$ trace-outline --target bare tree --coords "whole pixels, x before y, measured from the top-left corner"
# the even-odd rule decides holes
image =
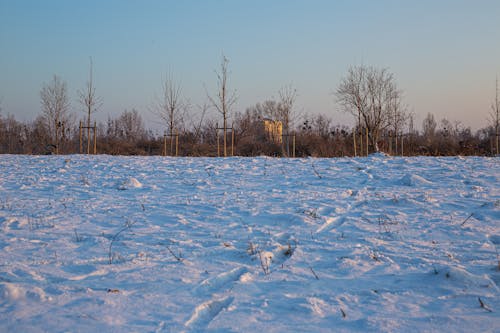
[[[391,99],[389,106],[389,113],[390,113],[388,121],[390,130],[394,136],[395,150],[395,154],[398,154],[398,138],[404,134],[402,132],[409,119],[409,115],[407,112],[406,106],[402,103],[402,97],[401,93],[397,92]],[[391,150],[392,148],[392,141],[391,143]]]
[[[188,105],[182,98],[180,85],[175,83],[170,74],[166,76],[166,78],[162,85],[162,96],[154,107],[152,112],[156,115],[165,123],[168,129],[168,134],[170,137],[170,154],[173,154],[174,133],[179,130],[179,126],[182,124]]]
[[[102,105],[102,101],[100,97],[96,97],[95,92],[95,88],[93,84],[93,67],[92,58],[90,58],[89,80],[86,85],[84,89],[78,91],[80,105],[84,106],[84,111],[87,115],[87,127],[86,125],[87,133],[87,154],[90,154],[90,140],[91,118],[91,114],[97,112],[98,108]]]
[[[297,96],[297,91],[292,85],[288,85],[281,88],[279,92],[279,102],[277,110],[278,116],[278,120],[282,121],[284,141],[283,142],[286,153],[288,155],[290,154],[289,139],[290,135],[290,131],[295,115],[293,111],[293,107]]]
[[[146,131],[145,129],[143,120],[140,114],[135,108],[130,111],[124,110],[119,117],[115,122],[115,126],[117,129],[119,137],[120,137],[131,143],[136,143],[140,140],[144,139],[146,135]]]
[[[227,155],[227,132],[228,126],[227,122],[230,115],[231,109],[233,107],[237,100],[235,92],[229,92],[227,87],[228,79],[228,65],[229,61],[223,54],[222,57],[220,72],[216,72],[218,83],[217,81],[218,91],[217,96],[213,97],[207,94],[210,102],[213,107],[222,115],[223,119],[223,149],[224,157],[228,156]]]
[[[381,131],[388,126],[391,113],[391,107],[401,96],[401,92],[397,89],[393,75],[386,69],[379,69],[372,67],[358,66],[349,68],[347,76],[343,78],[335,93],[337,100],[343,107],[345,112],[350,113],[358,119],[358,125],[363,126],[367,129],[370,144],[377,153],[379,150],[378,141]]]
[[[189,116],[190,118],[191,126],[193,130],[194,138],[195,142],[199,142],[201,138],[203,124],[207,113],[209,109],[209,105],[206,101],[203,105],[198,105],[197,108],[200,112],[199,117],[197,118],[193,116]]]
[[[499,144],[500,116],[500,105],[499,94],[498,79],[497,77],[496,81],[495,100],[493,104],[491,105],[492,111],[490,114],[491,120],[494,130],[494,142],[496,153],[496,155],[499,155]]]
[[[279,92],[278,116],[283,125],[283,130],[285,134],[289,134],[294,118],[293,108],[295,101],[297,97],[297,91],[292,85],[288,85],[281,88]]]
[[[68,100],[66,83],[61,81],[58,76],[54,75],[53,80],[49,83],[44,83],[44,84],[40,92],[42,110],[46,124],[50,134],[50,139],[54,142],[56,155],[59,151],[59,139],[61,134],[64,135],[64,129],[69,127],[71,118],[69,112],[69,107],[70,105]]]
[[[362,132],[362,123],[361,114],[368,111],[368,92],[364,86],[367,79],[367,74],[368,68],[364,66],[357,67],[350,67],[348,71],[348,75],[341,81],[341,85],[336,90],[337,101],[343,105],[344,110],[352,114],[357,119],[356,127],[359,132],[360,138],[360,147],[362,152],[363,147]]]
[[[437,125],[434,115],[432,113],[428,113],[422,124],[423,126],[423,131],[424,137],[431,137],[435,135],[435,133]]]

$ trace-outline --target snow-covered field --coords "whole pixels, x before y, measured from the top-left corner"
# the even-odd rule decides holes
[[[215,332],[292,332],[393,331],[500,332],[500,326],[500,173],[500,158],[395,158],[380,156],[354,159],[188,158],[84,156],[18,156],[0,155],[0,328],[2,332],[118,331],[155,332],[204,331]]]

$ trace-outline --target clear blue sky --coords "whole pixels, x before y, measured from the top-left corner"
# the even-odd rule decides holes
[[[416,114],[418,125],[428,112],[434,113],[437,119],[458,120],[475,129],[486,126],[490,105],[494,97],[495,77],[500,74],[500,0],[379,0],[203,0],[86,1],[74,0],[0,0],[0,97],[4,114],[11,113],[21,120],[33,119],[40,111],[39,88],[55,74],[67,82],[73,112],[84,115],[77,101],[77,90],[83,88],[88,78],[89,55],[94,59],[94,83],[104,103],[97,117],[102,120],[128,109],[137,108],[146,120],[155,120],[148,109],[161,90],[162,79],[168,71],[182,85],[184,95],[194,104],[202,103],[206,98],[205,88],[214,93],[216,85],[214,70],[218,69],[222,52],[230,59],[230,87],[237,91],[238,99],[236,110],[242,111],[247,107],[275,96],[282,86],[292,84],[298,89],[297,110],[304,113],[323,113],[333,117],[335,122],[349,124],[349,116],[340,112],[332,94],[350,65],[362,64],[390,68],[405,93],[405,101]]]

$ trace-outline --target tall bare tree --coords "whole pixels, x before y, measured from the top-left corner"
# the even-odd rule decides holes
[[[174,134],[179,128],[183,121],[183,119],[188,107],[188,103],[181,97],[181,87],[179,84],[175,83],[170,74],[168,74],[165,79],[162,85],[162,96],[153,108],[152,112],[156,115],[166,124],[170,138],[170,154],[173,153]]]
[[[437,126],[433,113],[428,113],[422,124],[424,137],[429,141],[433,141],[432,140],[435,135]]]
[[[90,152],[90,140],[91,118],[91,114],[97,112],[98,108],[102,105],[102,101],[100,97],[96,97],[95,92],[95,88],[93,84],[93,68],[92,57],[90,59],[89,79],[84,89],[78,91],[79,100],[80,104],[84,107],[84,112],[86,112],[87,116],[87,154],[91,153]]]
[[[497,77],[496,81],[495,100],[491,107],[492,108],[492,112],[490,113],[491,121],[493,126],[494,132],[494,143],[496,152],[496,156],[500,154],[499,149],[499,138],[500,132],[499,134],[500,126],[500,105],[499,94],[498,79]]]
[[[54,75],[52,81],[48,83],[44,83],[40,92],[42,112],[48,129],[50,134],[50,138],[55,146],[55,150],[56,154],[59,153],[59,139],[61,135],[64,135],[64,129],[69,128],[71,117],[69,110],[70,105],[68,100],[66,83],[62,81],[58,76]]]
[[[283,142],[285,146],[286,153],[289,155],[290,151],[289,146],[289,141],[290,131],[294,118],[294,112],[293,108],[297,95],[297,91],[292,85],[288,85],[281,88],[279,92],[278,119],[282,122],[284,139]]]
[[[393,75],[386,69],[379,69],[372,67],[367,67],[363,65],[349,68],[347,76],[342,79],[340,84],[335,93],[337,100],[343,107],[345,112],[348,112],[358,119],[358,124],[367,128],[370,144],[375,152],[379,152],[378,141],[381,131],[389,125],[391,110],[391,105],[394,105],[394,101],[401,97],[401,92],[397,89]]]
[[[288,85],[281,88],[279,92],[279,98],[278,115],[279,119],[283,124],[283,129],[285,134],[288,134],[292,126],[292,123],[294,119],[294,112],[293,108],[295,101],[297,97],[297,91],[292,85]]]
[[[213,107],[222,115],[223,119],[223,149],[224,157],[228,156],[227,155],[227,132],[228,126],[227,122],[230,115],[231,109],[235,104],[237,99],[234,91],[229,92],[227,87],[228,81],[228,65],[229,61],[223,54],[221,63],[220,72],[216,71],[218,91],[216,96],[214,97],[207,94],[210,102]]]
[[[393,133],[394,138],[395,154],[398,154],[398,138],[404,134],[402,132],[409,119],[409,115],[405,106],[402,101],[402,95],[398,90],[395,95],[391,99],[389,106],[389,114],[390,112],[388,123],[390,131]],[[392,141],[391,143],[391,150],[392,148]]]

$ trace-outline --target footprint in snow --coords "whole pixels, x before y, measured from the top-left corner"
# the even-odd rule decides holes
[[[234,298],[233,296],[229,296],[219,299],[212,299],[197,306],[194,311],[189,320],[185,323],[185,327],[190,331],[196,332],[201,331],[207,327],[210,323],[223,309],[228,307],[233,302]]]
[[[490,241],[494,244],[496,245],[500,245],[500,235],[492,235],[490,236],[489,237]]]
[[[240,279],[241,276],[247,272],[247,269],[243,267],[239,267],[234,269],[227,272],[224,272],[218,275],[204,280],[195,288],[194,292],[198,294],[205,294],[214,293],[220,290],[225,287],[229,287],[232,283]]]

